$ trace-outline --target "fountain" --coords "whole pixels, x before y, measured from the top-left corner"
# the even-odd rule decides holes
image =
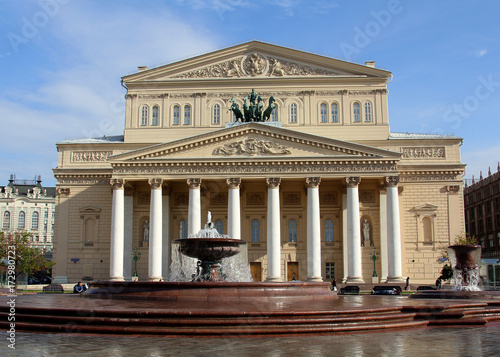
[[[457,291],[480,291],[479,283],[480,279],[480,270],[481,246],[477,245],[453,245],[448,248],[448,252],[453,270],[454,290]]]

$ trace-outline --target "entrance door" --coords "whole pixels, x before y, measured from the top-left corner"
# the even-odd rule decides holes
[[[287,262],[287,281],[299,280],[299,263],[297,262]]]
[[[261,282],[262,280],[262,273],[261,262],[250,262],[250,265],[251,275],[254,282]]]

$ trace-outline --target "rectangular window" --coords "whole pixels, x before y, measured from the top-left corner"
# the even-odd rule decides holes
[[[326,277],[325,275],[326,280],[333,280],[335,277],[335,263],[331,262],[326,262]]]

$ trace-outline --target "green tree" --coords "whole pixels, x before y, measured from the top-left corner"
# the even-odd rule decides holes
[[[14,279],[10,277],[7,282],[10,287],[14,282],[14,287],[17,287],[18,276],[24,273],[29,276],[41,271],[48,273],[49,270],[55,263],[48,261],[45,257],[43,250],[39,248],[31,246],[29,239],[31,235],[27,232],[23,231],[15,232],[7,231],[9,232],[0,232],[0,251],[2,270],[6,270],[9,276],[12,276],[16,278]]]

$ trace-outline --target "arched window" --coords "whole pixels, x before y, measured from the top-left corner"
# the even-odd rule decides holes
[[[36,230],[38,229],[39,223],[39,213],[37,212],[33,212],[32,216],[32,220],[31,229]]]
[[[25,218],[26,216],[24,211],[20,211],[18,217],[18,229],[25,229]]]
[[[157,126],[159,123],[159,107],[157,106],[153,106],[152,111],[152,121],[151,125],[153,126]]]
[[[10,229],[10,213],[9,211],[5,211],[3,217],[3,229]]]
[[[182,238],[187,238],[187,228],[188,230],[187,221],[185,220],[181,220],[179,223],[179,237]]]
[[[325,241],[328,242],[334,242],[334,232],[333,227],[334,229],[333,222],[331,219],[327,219],[325,222]]]
[[[367,101],[364,105],[364,110],[365,122],[371,122],[372,120],[372,106],[371,102]]]
[[[223,221],[219,219],[215,221],[215,227],[219,234],[224,234],[224,228]]]
[[[219,123],[220,125],[220,106],[219,104],[215,104],[213,107],[213,111],[212,124],[218,125]]]
[[[141,109],[141,125],[143,126],[147,126],[148,124],[148,107],[147,105],[143,105]]]
[[[432,221],[431,218],[427,217],[425,217],[422,219],[423,229],[424,243],[432,243],[433,241]]]
[[[177,105],[175,105],[173,109],[173,120],[172,124],[175,125],[179,125],[180,123],[180,107]]]
[[[290,123],[297,123],[297,105],[296,103],[292,103],[290,106]]]
[[[191,107],[190,105],[186,105],[184,108],[184,125],[190,125],[191,123]]]
[[[332,123],[337,123],[339,122],[338,111],[338,104],[336,103],[332,103],[331,106],[331,117]]]
[[[276,122],[278,121],[278,108],[277,104],[273,110],[272,109],[271,117],[271,121]]]
[[[288,223],[288,242],[296,243],[297,241],[297,223],[294,219],[290,219]]]
[[[251,242],[254,243],[259,243],[260,241],[260,221],[256,219],[252,221],[251,226]]]
[[[357,102],[356,101],[353,105],[353,122],[360,122],[360,104]]]
[[[327,123],[327,105],[326,103],[322,103],[320,106],[320,122],[323,123]]]

